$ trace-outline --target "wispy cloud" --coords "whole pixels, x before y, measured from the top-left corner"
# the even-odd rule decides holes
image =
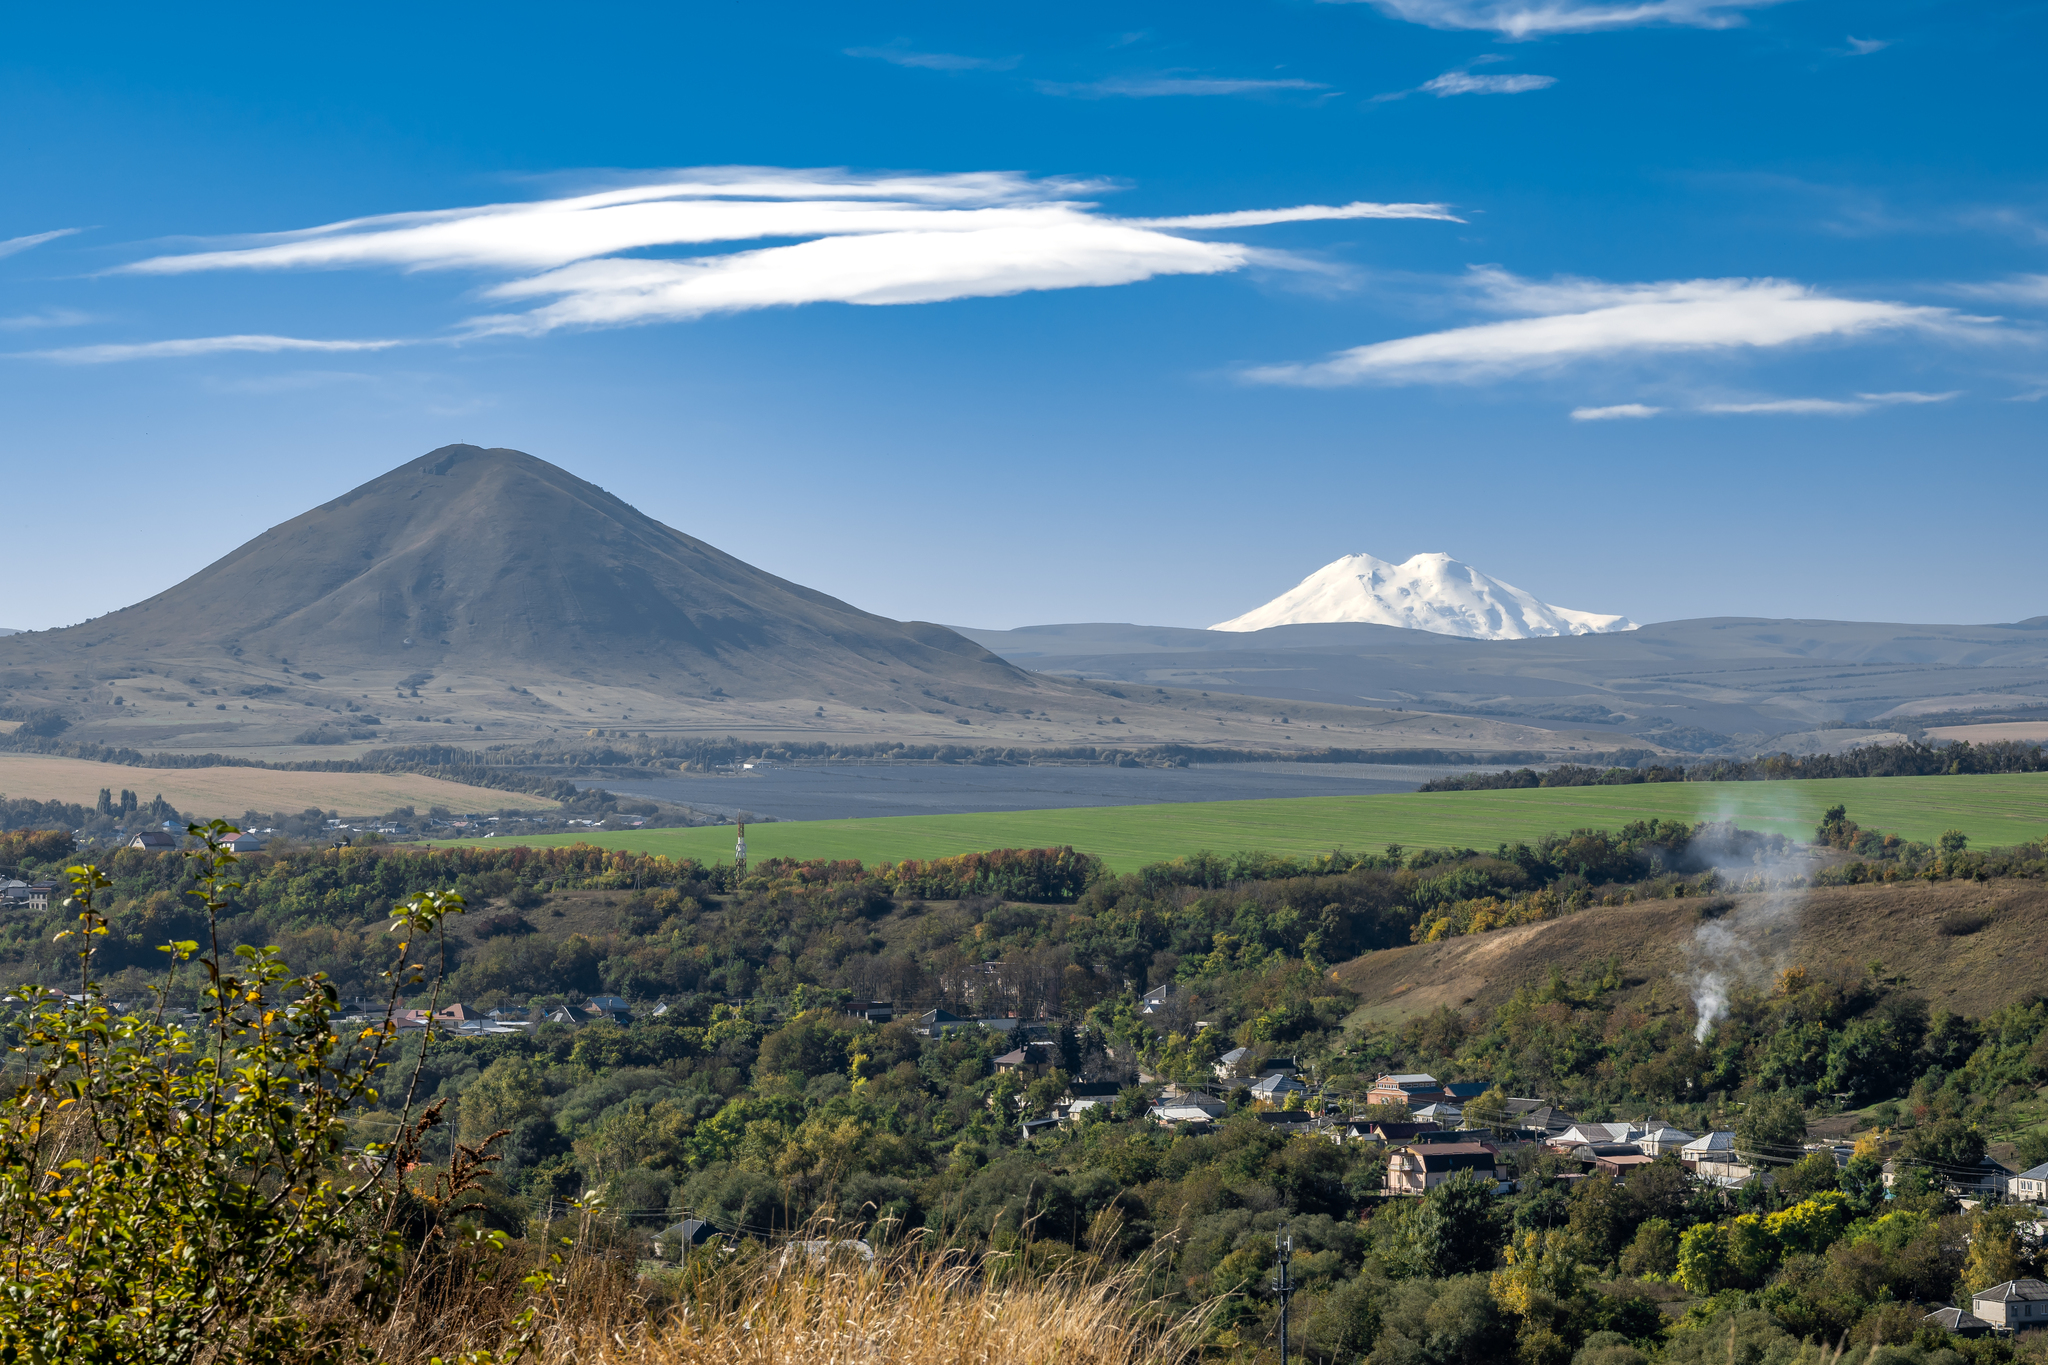
[[[26,251],[44,243],[81,232],[81,228],[63,228],[40,233],[21,236],[0,240],[0,258]]]
[[[390,215],[253,238],[224,248],[153,257],[124,268],[144,274],[390,267],[407,271],[468,270],[514,276],[484,288],[486,298],[534,304],[529,310],[470,319],[473,334],[537,334],[563,327],[617,326],[805,303],[906,304],[1051,289],[1126,284],[1160,275],[1222,273],[1273,257],[1249,245],[1188,238],[1170,231],[1323,219],[1454,218],[1443,205],[1353,203],[1159,219],[1116,220],[1078,197],[1104,187],[1084,181],[1035,180],[1009,171],[930,176],[873,176],[757,168],[717,168],[679,172],[659,180],[568,198]],[[654,248],[780,238],[793,244],[678,258],[625,255]]]
[[[2027,303],[2048,303],[2048,274],[2030,274],[2009,277],[2003,280],[1952,286],[1951,292],[1966,297],[1995,301],[2007,301]]]
[[[1041,93],[1078,98],[1139,98],[1255,95],[1329,90],[1326,84],[1300,79],[1250,79],[1160,76],[1110,78],[1086,83],[1036,82]]]
[[[261,353],[300,352],[342,353],[379,351],[415,343],[397,339],[375,340],[321,340],[257,334],[165,340],[145,343],[92,345],[19,353],[26,356],[68,363],[105,363],[141,359],[186,357],[238,352]]]
[[[1903,391],[1856,394],[1854,400],[1815,398],[1796,398],[1698,402],[1676,411],[1713,415],[1787,415],[1854,416],[1882,406],[1941,403],[1960,396],[1961,390],[1934,394]],[[1572,420],[1585,421],[1651,417],[1673,411],[1667,407],[1629,403],[1603,407],[1581,407],[1570,412]]]
[[[1576,362],[1622,355],[1768,348],[1827,339],[1906,331],[1960,335],[1982,331],[1995,320],[1965,316],[1952,309],[1837,297],[1789,280],[1735,278],[1620,285],[1576,279],[1532,283],[1495,270],[1476,270],[1472,277],[1481,305],[1497,311],[1538,314],[1360,346],[1315,363],[1278,365],[1252,370],[1247,377],[1258,382],[1319,386],[1361,383],[1471,382],[1554,369]]]
[[[1734,415],[1776,414],[1781,415],[1854,415],[1867,411],[1870,405],[1865,403],[1813,398],[1795,398],[1747,402],[1701,403],[1690,410],[1707,414]]]
[[[93,315],[74,309],[53,307],[32,313],[4,317],[0,317],[0,330],[24,330],[83,325],[94,320]]]
[[[1377,8],[1393,17],[1439,29],[1494,32],[1515,39],[1553,34],[1582,33],[1657,25],[1669,25],[1719,29],[1737,26],[1745,22],[1743,11],[1783,2],[1779,0],[1643,0],[1639,3],[1586,3],[1582,0],[1367,0]]]
[[[1323,206],[1313,205],[1273,210],[1253,210],[1159,218],[1128,218],[1113,220],[1129,227],[1180,229],[1222,229],[1294,222],[1368,218],[1377,219],[1429,219],[1454,222],[1466,221],[1449,212],[1449,205],[1426,203],[1387,203],[1355,202],[1344,206]]]
[[[1020,56],[985,58],[950,53],[917,51],[897,46],[847,48],[844,55],[857,58],[878,60],[905,67],[943,71],[991,70],[1002,71],[1013,69],[1022,61]]]
[[[1852,55],[1869,55],[1884,49],[1891,45],[1890,40],[1863,39],[1848,35],[1846,41]]]
[[[1858,393],[1857,398],[1871,404],[1884,405],[1921,405],[1948,402],[1962,395],[1963,390],[1952,390],[1938,393],[1929,393],[1909,391]]]
[[[1544,89],[1556,83],[1556,77],[1531,74],[1478,75],[1465,72],[1448,72],[1424,83],[1419,89],[1442,98],[1462,94],[1517,94]]]

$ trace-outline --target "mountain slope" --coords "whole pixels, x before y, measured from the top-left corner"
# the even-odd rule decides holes
[[[1555,607],[1442,553],[1427,553],[1396,564],[1365,554],[1348,555],[1318,570],[1293,589],[1261,607],[1211,628],[1220,631],[1250,631],[1285,625],[1338,622],[1356,622],[1409,628],[1474,639],[1515,639],[1608,632],[1635,628],[1626,618]]]
[[[646,663],[681,670],[704,687],[788,696],[826,674],[878,684],[895,670],[1014,687],[1024,673],[942,627],[892,621],[767,573],[652,519],[607,492],[523,452],[450,445],[409,463],[264,533],[166,592],[84,625],[39,635],[39,646],[74,644],[103,656],[217,649],[235,657],[313,668],[381,662],[400,669],[509,662],[607,674]]]

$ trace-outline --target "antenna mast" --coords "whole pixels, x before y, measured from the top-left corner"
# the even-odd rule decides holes
[[[747,851],[745,835],[745,824],[742,818],[738,823],[738,833],[735,849],[735,875],[736,879],[744,875],[747,861]]]

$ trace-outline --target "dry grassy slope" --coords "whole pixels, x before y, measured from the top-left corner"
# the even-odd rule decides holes
[[[1786,928],[1758,938],[1759,957],[1765,971],[1798,965],[1814,973],[1859,975],[1876,959],[1939,1008],[1979,1016],[2026,994],[2048,990],[2048,887],[2036,882],[1996,881],[1985,883],[1919,883],[1818,889],[1801,894]],[[1544,923],[1368,954],[1334,968],[1335,977],[1364,997],[1351,1022],[1362,1027],[1394,1023],[1444,1007],[1490,1011],[1521,986],[1546,980],[1553,967],[1569,974],[1618,953],[1628,993],[1676,1007],[1686,996],[1679,984],[1706,901],[1686,898],[1586,911]],[[1766,898],[1746,895],[1723,920],[1757,915]],[[1979,918],[1985,923],[1972,933],[1946,934]]]

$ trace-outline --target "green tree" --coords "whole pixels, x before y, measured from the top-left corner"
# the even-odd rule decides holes
[[[1493,1183],[1468,1171],[1459,1171],[1425,1195],[1412,1231],[1421,1273],[1439,1278],[1492,1269],[1500,1239],[1499,1218]]]
[[[1686,1230],[1680,1240],[1677,1258],[1677,1272],[1680,1282],[1689,1293],[1700,1296],[1710,1295],[1718,1291],[1729,1278],[1730,1257],[1719,1227],[1710,1223],[1702,1223]]]
[[[1782,1091],[1763,1095],[1750,1102],[1736,1126],[1737,1149],[1754,1164],[1786,1164],[1796,1157],[1807,1130],[1803,1108],[1795,1096]]]

